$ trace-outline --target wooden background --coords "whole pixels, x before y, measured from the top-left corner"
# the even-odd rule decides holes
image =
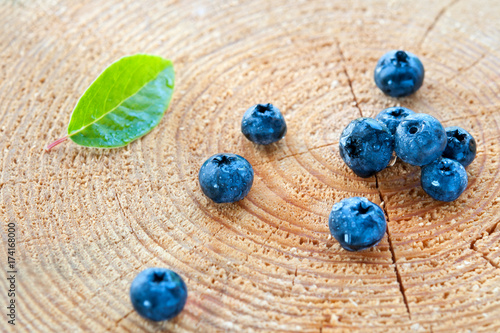
[[[15,329],[6,323],[7,281],[0,277],[0,331],[39,332],[266,331],[307,332],[500,332],[500,156],[500,1],[494,0],[410,1],[210,1],[100,1],[0,1],[0,166],[1,270],[6,270],[7,222],[17,223],[17,322]],[[478,157],[468,169],[470,183],[466,192],[454,203],[440,203],[429,198],[419,186],[419,169],[399,162],[371,179],[359,179],[339,160],[338,138],[343,127],[358,116],[375,116],[382,108],[400,105],[438,117],[445,126],[460,125],[474,134],[478,143]],[[68,141],[47,154],[43,146],[64,135],[72,110],[80,95],[103,69],[118,58],[135,53],[151,53],[173,59],[177,76],[175,93],[168,112],[154,132],[120,150],[86,149]],[[344,252],[329,236],[327,217],[334,202],[357,194],[383,205],[388,215],[388,234],[377,248],[357,253]],[[142,319],[132,309],[128,295],[129,285],[139,270],[153,266],[169,267],[180,273],[188,284],[189,298],[184,312],[174,320],[156,324]],[[247,198],[235,204],[215,205],[203,196],[197,182],[197,171],[206,158],[217,152],[239,153],[254,165],[256,180]],[[371,78],[376,61],[386,51],[400,47],[420,56],[427,70],[424,85],[414,96],[397,100],[381,94]],[[247,107],[259,102],[272,102],[285,113],[289,131],[285,139],[269,147],[256,147],[240,134],[240,120]]]

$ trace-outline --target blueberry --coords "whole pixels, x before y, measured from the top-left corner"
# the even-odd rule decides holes
[[[417,56],[409,52],[398,50],[393,50],[383,55],[378,61],[374,73],[375,84],[386,94],[392,97],[402,97],[410,95],[418,90],[422,86],[424,78],[424,69],[423,65]]]
[[[476,142],[474,138],[470,133],[465,130],[461,128],[456,126],[452,126],[445,129],[447,136],[447,145],[443,153],[443,157],[449,158],[457,161],[465,167],[472,163],[475,157],[476,153]]]
[[[180,276],[176,273],[168,269],[162,268],[149,268],[139,273],[133,281],[130,288],[130,296],[133,307],[142,317],[155,321],[169,320],[178,315],[184,308],[187,298],[187,289],[186,285]]]
[[[253,182],[254,174],[253,169],[249,162],[241,156],[234,154],[216,154],[207,159],[199,170],[199,182],[204,194],[217,203],[227,203],[239,201],[245,197],[249,192]]]
[[[386,220],[383,210],[377,205],[363,197],[351,197],[334,204],[331,212],[329,216],[329,228],[332,235],[340,244],[343,248],[349,251],[357,251],[369,248],[376,245],[384,236],[386,229]]]
[[[352,169],[354,173],[363,178],[369,177],[382,170],[387,166],[391,159],[394,148],[394,140],[393,136],[384,124],[376,120],[369,118],[359,118],[352,121],[342,132],[339,143],[340,154],[345,163]]]
[[[462,164],[454,160],[446,158],[439,158],[439,159],[421,168],[421,185],[425,192],[433,198],[437,200],[448,202],[455,200],[463,193],[467,186],[468,182],[468,176]]]
[[[407,116],[415,114],[415,112],[407,108],[403,107],[390,107],[381,111],[375,118],[377,120],[385,124],[388,128],[391,133],[395,134],[397,127],[401,121]]]
[[[287,127],[284,118],[279,109],[269,103],[267,104],[258,104],[251,107],[244,113],[241,125],[241,129],[246,138],[255,143],[265,145],[278,141],[286,135]]]
[[[441,156],[446,146],[447,140],[445,130],[439,121],[435,118],[426,114],[415,114],[407,117],[401,121],[397,128],[395,135],[395,151],[398,157],[410,164],[418,166],[422,166],[430,163]]]

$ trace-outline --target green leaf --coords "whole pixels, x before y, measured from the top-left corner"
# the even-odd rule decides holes
[[[68,129],[68,137],[78,144],[89,147],[107,148],[122,147],[152,130],[160,121],[171,100],[174,86],[174,73],[171,61],[158,56],[138,54],[122,58],[109,66],[91,85],[79,100],[72,114]]]

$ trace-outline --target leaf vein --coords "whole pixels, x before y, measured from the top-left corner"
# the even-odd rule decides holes
[[[160,71],[158,73],[155,77],[148,81],[137,90],[137,91],[126,98],[115,107],[109,111],[104,113],[100,117],[89,123],[72,132],[73,133],[68,133],[69,138],[70,137],[75,135],[87,128],[98,122],[106,116],[111,113],[115,111],[129,99],[134,96],[142,90],[146,85],[155,80],[166,70],[171,66],[171,62],[167,66]],[[127,85],[130,84],[131,78],[133,76],[131,76]],[[140,69],[138,67],[138,69],[136,71]],[[109,97],[109,93],[108,91],[108,95]],[[92,99],[94,98],[93,96]]]

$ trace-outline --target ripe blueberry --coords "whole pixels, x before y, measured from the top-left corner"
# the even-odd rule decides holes
[[[456,126],[446,127],[447,141],[447,145],[443,153],[443,157],[449,158],[457,161],[465,167],[472,163],[475,157],[476,153],[476,142],[474,138],[470,133],[465,130],[461,128]]]
[[[130,288],[130,296],[133,307],[142,317],[155,321],[169,320],[178,315],[183,309],[185,305],[187,297],[187,289],[186,285],[180,276],[176,273],[168,269],[162,268],[149,268],[139,273],[133,281]]]
[[[421,168],[421,185],[425,192],[433,198],[437,200],[448,202],[452,201],[458,198],[466,188],[468,183],[468,177],[464,167],[458,162],[454,160],[446,158],[439,158],[439,159]]]
[[[446,133],[440,122],[435,118],[426,114],[415,114],[407,117],[401,121],[397,128],[395,135],[395,151],[398,157],[407,163],[418,166],[422,166],[430,163],[441,156],[446,146],[447,140]]]
[[[241,125],[241,129],[246,138],[255,143],[265,145],[278,141],[285,136],[287,129],[285,120],[279,109],[269,103],[265,104],[258,104],[251,107],[244,113]]]
[[[207,159],[199,170],[199,182],[204,194],[217,203],[227,203],[239,201],[245,197],[249,192],[253,182],[254,174],[253,169],[249,162],[241,156],[234,154],[216,154]]]
[[[386,94],[392,97],[402,97],[407,96],[417,91],[422,86],[424,78],[424,67],[418,57],[411,53],[399,50],[394,50],[385,54],[379,59],[374,72],[374,77],[376,85]]]
[[[390,107],[381,111],[375,118],[377,120],[385,124],[388,128],[390,132],[394,135],[397,127],[401,121],[407,116],[415,114],[415,112],[407,108],[403,107]]]
[[[383,210],[377,205],[363,197],[351,197],[334,204],[329,217],[329,228],[332,235],[340,244],[343,248],[349,251],[357,251],[369,248],[376,245],[384,236],[386,229],[386,220]]]
[[[392,135],[384,124],[376,120],[369,118],[359,118],[352,121],[342,132],[339,143],[340,154],[345,163],[359,176],[364,178],[369,177],[382,170],[387,166],[391,159],[392,153],[394,149],[394,139]]]

